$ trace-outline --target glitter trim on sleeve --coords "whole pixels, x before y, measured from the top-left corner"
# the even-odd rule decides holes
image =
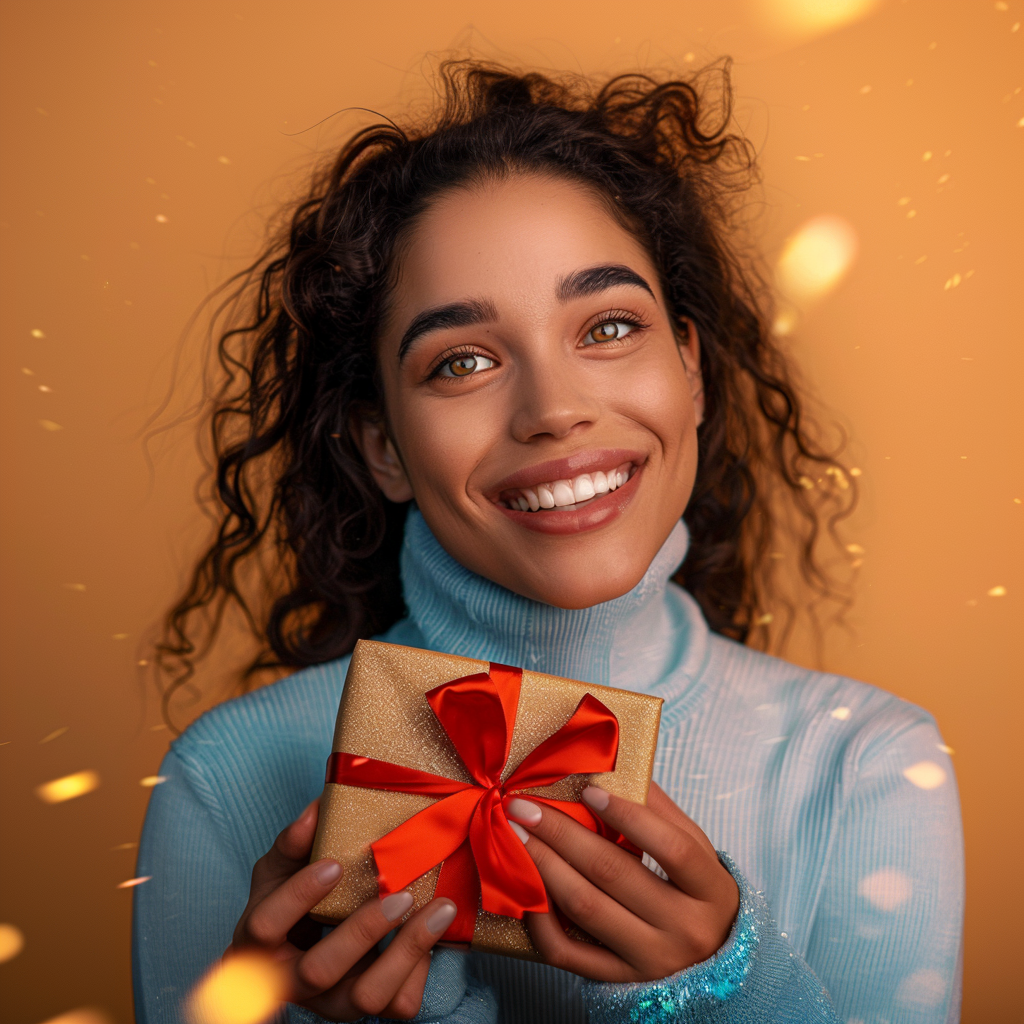
[[[581,991],[591,1024],[784,1024],[840,1024],[823,985],[778,931],[763,893],[752,888],[728,855],[720,852],[719,859],[736,880],[740,893],[740,908],[727,941],[712,957],[665,979],[651,982],[621,984],[585,982]]]

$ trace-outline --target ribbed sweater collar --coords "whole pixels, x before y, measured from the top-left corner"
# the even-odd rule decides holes
[[[403,591],[410,619],[419,628],[426,648],[507,664],[595,683],[669,695],[665,690],[669,674],[677,677],[671,691],[687,688],[681,674],[692,679],[703,662],[708,630],[694,602],[669,580],[685,557],[690,537],[683,521],[677,524],[637,586],[621,597],[585,609],[569,610],[530,600],[471,572],[450,556],[436,540],[419,511],[412,507],[406,525],[401,560]]]

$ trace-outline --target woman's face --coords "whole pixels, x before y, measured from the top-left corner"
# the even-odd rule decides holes
[[[698,464],[696,429],[701,413],[698,340],[692,324],[683,338],[674,332],[654,267],[644,250],[597,199],[579,186],[548,176],[524,175],[453,191],[437,201],[417,223],[402,252],[392,304],[379,346],[387,415],[387,426],[369,421],[354,423],[354,434],[380,487],[393,502],[413,498],[445,551],[467,568],[523,596],[564,608],[583,608],[621,595],[636,586],[687,505]]]

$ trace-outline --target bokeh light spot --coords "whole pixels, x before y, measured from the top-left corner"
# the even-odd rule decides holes
[[[946,780],[946,772],[942,767],[934,762],[925,760],[918,762],[904,770],[903,774],[905,778],[917,787],[926,790],[934,789],[942,785]]]
[[[847,221],[835,215],[820,215],[806,222],[787,242],[777,264],[776,273],[779,289],[787,299],[799,306],[803,306],[828,294],[846,274],[856,255],[857,239],[855,231]]]
[[[770,25],[781,31],[803,35],[813,35],[835,29],[867,16],[879,5],[880,0],[757,0],[761,15]]]
[[[100,778],[97,772],[90,770],[83,770],[51,781],[36,787],[36,795],[46,803],[59,803],[82,796],[95,790],[100,784]]]
[[[113,1024],[112,1019],[107,1013],[95,1008],[81,1008],[70,1011],[48,1020],[44,1024]]]
[[[152,876],[139,876],[141,877],[132,878],[118,884],[116,888],[121,889],[133,888],[151,880]]]
[[[152,775],[144,777],[140,781],[140,785],[144,787],[149,788],[162,784],[167,780],[166,776]]]
[[[188,1001],[188,1018],[192,1024],[259,1024],[272,1016],[287,996],[286,978],[283,966],[265,954],[253,952],[234,955],[221,961],[198,983]]]
[[[945,997],[947,989],[947,982],[941,973],[931,970],[920,970],[908,976],[901,982],[897,991],[897,1000],[902,1003],[920,1006],[933,1007],[939,1005]]]
[[[25,943],[24,936],[20,929],[9,923],[0,923],[0,963],[6,962],[16,957],[23,950]]]
[[[849,719],[852,710],[848,707],[842,706],[836,708],[830,713],[832,718],[842,721]]]
[[[998,585],[993,587],[987,591],[987,595],[991,597],[999,597],[1006,596],[1007,590],[1005,586]]]
[[[860,880],[858,887],[859,894],[878,909],[889,912],[896,909],[911,898],[913,890],[911,879],[904,873],[898,870],[887,868],[869,874]]]

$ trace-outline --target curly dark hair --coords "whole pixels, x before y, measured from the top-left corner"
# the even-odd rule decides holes
[[[358,638],[383,631],[404,614],[397,561],[406,510],[383,499],[348,431],[353,413],[383,410],[375,339],[388,305],[398,245],[421,214],[446,190],[484,176],[537,172],[564,176],[595,191],[650,254],[673,317],[692,320],[700,338],[705,401],[696,484],[684,517],[693,539],[677,579],[699,603],[712,629],[740,641],[767,643],[768,608],[775,607],[775,632],[789,628],[794,604],[780,617],[780,591],[773,579],[781,533],[795,539],[802,579],[817,599],[844,598],[815,549],[854,504],[855,483],[809,425],[792,369],[769,327],[770,301],[758,264],[740,251],[742,212],[758,176],[751,147],[731,126],[731,93],[727,60],[686,81],[631,73],[598,84],[583,78],[516,72],[477,60],[443,63],[436,109],[416,125],[375,124],[355,133],[326,166],[316,170],[307,196],[285,212],[282,227],[258,261],[231,280],[220,313],[245,311],[218,339],[220,383],[209,412],[214,462],[209,499],[218,526],[183,595],[168,615],[156,658],[164,677],[164,708],[214,641],[227,608],[241,609],[260,649],[242,674],[244,689],[263,671],[323,663],[350,652]]]

